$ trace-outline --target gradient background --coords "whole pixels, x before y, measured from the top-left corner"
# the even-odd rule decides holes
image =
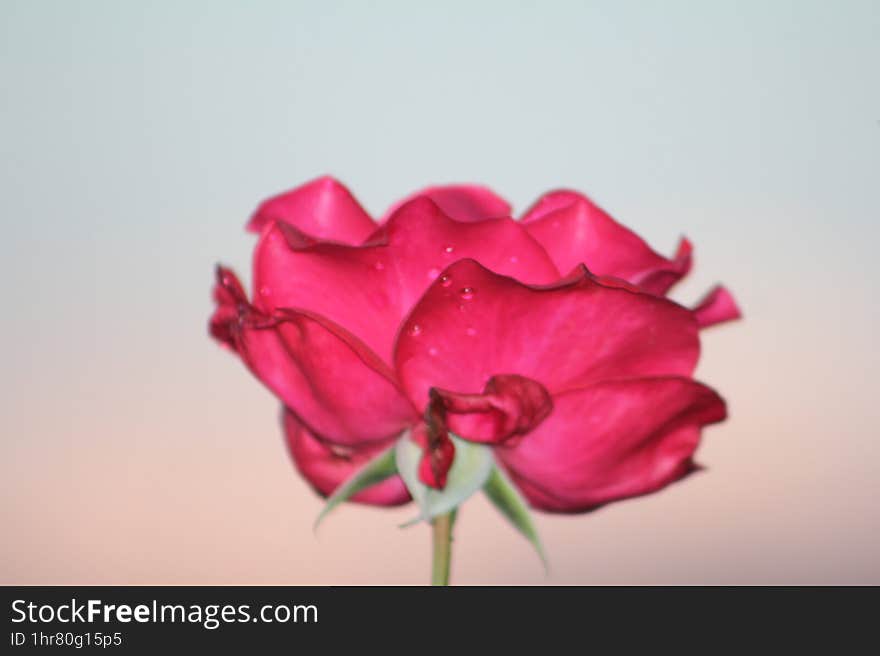
[[[420,185],[456,181],[482,181],[513,201],[518,212],[549,187],[580,188],[667,254],[684,232],[696,243],[697,269],[675,297],[690,303],[718,279],[735,291],[748,320],[706,332],[699,375],[729,399],[731,420],[708,430],[698,458],[709,470],[656,495],[612,505],[586,516],[537,516],[553,569],[548,580],[527,544],[478,497],[460,515],[452,573],[462,583],[880,583],[880,458],[877,343],[880,216],[880,5],[876,2],[156,2],[1,2],[0,7],[0,205],[4,291],[2,406],[0,583],[424,583],[429,575],[429,532],[424,526],[398,530],[413,508],[389,511],[346,505],[313,536],[311,525],[322,504],[293,471],[282,443],[275,400],[205,334],[213,267],[221,259],[248,277],[252,238],[242,224],[260,199],[327,172],[343,179],[374,214]]]

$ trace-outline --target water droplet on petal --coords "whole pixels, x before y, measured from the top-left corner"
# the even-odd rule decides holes
[[[412,324],[409,328],[408,333],[412,336],[417,336],[421,334],[422,330],[421,326],[418,324]]]
[[[430,280],[435,280],[439,275],[440,274],[440,270],[436,268],[432,268],[428,271],[427,275]]]
[[[351,460],[353,453],[353,449],[350,447],[341,446],[328,443],[328,447],[334,457],[344,460]]]
[[[450,254],[454,252],[454,247],[450,245],[448,245],[444,248],[444,252],[448,254]]]
[[[440,277],[440,282],[443,287],[448,287],[451,285],[452,281],[450,276],[448,275],[444,275]]]
[[[460,290],[459,294],[463,300],[471,300],[474,296],[475,290],[471,287],[465,287]]]

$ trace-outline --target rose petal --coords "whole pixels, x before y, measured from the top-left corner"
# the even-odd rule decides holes
[[[400,432],[418,417],[398,387],[393,374],[384,363],[355,337],[321,317],[303,312],[285,311],[275,328],[242,331],[239,351],[255,375],[319,434],[338,444],[352,444],[381,439]]]
[[[670,260],[653,251],[639,236],[617,222],[586,197],[576,192],[561,190],[546,194],[527,211],[522,220],[533,237],[545,247],[560,271],[568,271],[579,264],[585,264],[592,273],[603,276],[615,276],[642,287],[647,291],[662,295],[691,269],[692,247],[688,240],[682,239],[675,257]]]
[[[392,444],[394,440],[363,446],[356,449],[332,446],[316,438],[290,410],[284,410],[282,419],[287,445],[295,465],[299,471],[309,482],[319,494],[326,497],[333,493],[337,487],[345,482],[362,466]],[[395,475],[352,496],[349,500],[367,504],[386,506],[403,504],[411,499],[401,478]]]
[[[645,291],[659,295],[664,295],[680,280],[691,271],[693,263],[693,247],[691,243],[686,237],[681,237],[675,256],[670,260],[663,258],[663,263],[644,275],[634,278],[634,282]]]
[[[429,198],[421,197],[410,202],[395,213],[384,228],[359,247],[317,242],[288,226],[278,224],[264,232],[257,247],[254,276],[259,306],[268,311],[280,307],[307,309],[343,326],[390,363],[395,336],[402,320],[431,283],[449,263],[463,257],[475,257],[491,269],[533,283],[549,282],[558,278],[558,272],[543,249],[513,219],[496,219],[473,223],[461,223],[448,218]]]
[[[418,478],[424,484],[435,489],[441,490],[445,488],[449,472],[455,457],[455,447],[446,430],[441,418],[429,416],[430,427],[424,422],[417,425],[412,429],[411,439],[423,448],[423,453],[418,465]]]
[[[615,500],[653,492],[682,477],[694,468],[692,456],[699,443],[701,427],[721,421],[727,416],[724,401],[710,388],[686,378],[643,378],[599,383],[554,397],[554,411],[547,419],[514,446],[496,448],[496,454],[510,471],[513,479],[535,507],[556,512],[582,512]]]
[[[419,191],[392,206],[386,214],[383,222],[392,215],[395,211],[408,202],[420,196],[427,196],[437,204],[446,215],[456,220],[464,222],[478,221],[490,218],[509,217],[511,213],[511,207],[508,202],[486,187],[480,185],[466,184],[435,186],[426,188]]]
[[[499,375],[491,377],[481,394],[465,394],[435,388],[434,393],[442,402],[445,413],[445,421],[447,428],[457,435],[469,441],[498,444],[514,436],[527,433],[545,419],[552,409],[552,401],[546,389],[540,383],[524,377],[515,375]]]
[[[725,322],[741,318],[742,314],[735,300],[729,291],[721,285],[715,287],[702,298],[693,310],[700,328],[704,328]]]
[[[228,349],[236,350],[235,337],[231,328],[238,323],[240,305],[249,306],[243,287],[233,271],[218,264],[215,271],[215,284],[212,291],[212,296],[216,306],[209,323],[209,333]]]
[[[425,407],[431,386],[466,394],[480,392],[491,377],[502,373],[525,376],[544,385],[551,395],[601,379],[655,375],[691,375],[700,352],[696,322],[690,311],[666,299],[616,286],[605,286],[583,269],[557,284],[543,287],[529,286],[491,272],[472,260],[460,260],[445,271],[443,280],[432,285],[409,316],[399,336],[395,356],[395,366],[404,389],[417,408]]]
[[[355,337],[322,317],[292,310],[279,310],[270,318],[248,304],[242,293],[232,313],[228,303],[221,304],[212,321],[212,332],[236,350],[250,370],[312,429],[330,441],[349,445],[384,439],[401,431],[418,418],[416,412],[399,388],[393,371]],[[240,286],[232,273],[221,269],[218,273],[218,296],[233,296]]]
[[[247,226],[248,231],[261,232],[267,224],[282,221],[314,237],[349,244],[360,244],[375,230],[376,225],[347,188],[331,177],[325,176],[264,201],[253,214]]]

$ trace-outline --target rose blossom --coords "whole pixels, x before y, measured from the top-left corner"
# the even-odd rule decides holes
[[[429,486],[442,489],[456,454],[450,432],[464,440],[487,445],[532,506],[549,511],[580,513],[611,501],[655,491],[691,472],[702,427],[725,419],[725,404],[716,392],[691,378],[699,356],[699,329],[740,316],[731,294],[718,286],[691,310],[664,296],[691,268],[692,246],[683,239],[674,258],[665,258],[583,196],[570,190],[547,193],[516,222],[507,203],[483,186],[461,185],[425,189],[394,207],[376,224],[345,187],[331,178],[322,178],[262,203],[247,227],[257,233],[251,301],[232,272],[219,266],[213,295],[217,304],[210,326],[213,336],[236,352],[254,374],[282,401],[285,436],[296,467],[320,493],[327,495],[406,432],[424,449],[418,477]],[[411,497],[401,479],[396,475],[358,493],[352,500],[379,505],[403,504]]]

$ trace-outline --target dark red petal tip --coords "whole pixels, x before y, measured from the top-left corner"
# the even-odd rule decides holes
[[[446,424],[453,433],[469,441],[496,444],[502,443],[515,436],[527,433],[544,420],[552,410],[552,400],[545,387],[536,381],[517,375],[496,375],[489,380],[481,394],[470,394],[436,389],[432,392],[441,399],[444,408]]]
[[[438,441],[436,445],[429,450],[425,451],[419,463],[418,473],[420,481],[431,488],[441,490],[445,488],[447,482],[448,474],[454,460],[455,447],[452,441],[448,438]]]
[[[241,317],[250,307],[246,294],[240,282],[232,270],[218,264],[215,271],[215,282],[212,292],[216,307],[209,321],[209,333],[223,345],[233,350],[237,350],[236,336]]]
[[[426,412],[425,421],[418,424],[412,429],[411,439],[422,448],[422,455],[418,467],[418,476],[420,481],[431,488],[442,490],[446,485],[449,471],[453,463],[455,455],[455,446],[446,430],[441,410],[438,415],[438,405],[431,405]]]

